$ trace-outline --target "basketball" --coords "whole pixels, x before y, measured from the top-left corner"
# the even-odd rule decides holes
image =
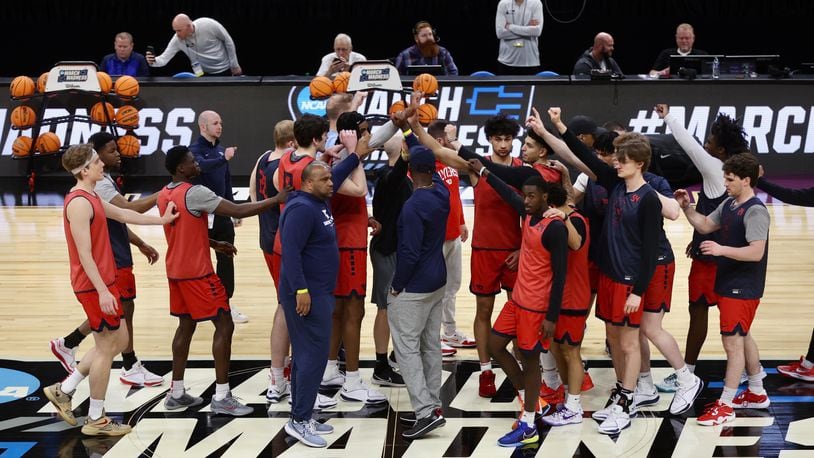
[[[112,80],[109,74],[99,71],[97,73],[97,77],[100,87],[100,93],[106,94],[110,92],[113,86]]]
[[[337,75],[333,81],[333,91],[336,93],[345,93],[347,90],[350,76],[350,72],[342,72]]]
[[[435,76],[427,73],[424,73],[419,75],[414,79],[413,84],[413,88],[414,90],[423,92],[426,95],[432,95],[436,93],[438,89],[438,82]]]
[[[137,157],[139,153],[140,149],[140,140],[136,136],[132,135],[124,135],[118,139],[117,143],[117,147],[120,154],[125,157]]]
[[[40,75],[40,76],[37,81],[37,88],[38,92],[43,93],[45,93],[45,90],[47,81],[49,74],[49,72],[45,72]]]
[[[400,100],[395,102],[394,102],[389,109],[388,114],[392,115],[401,111],[403,111],[406,109],[406,105],[404,101]]]
[[[115,92],[118,96],[128,98],[136,97],[139,93],[139,83],[134,77],[130,76],[122,76],[118,78],[115,84]]]
[[[114,120],[114,110],[113,106],[109,103],[105,102],[98,102],[93,105],[90,111],[90,116],[92,121],[101,124],[106,124]]]
[[[32,144],[32,138],[27,136],[20,136],[13,142],[12,150],[13,156],[17,157],[21,157],[28,156],[30,152]]]
[[[14,128],[18,128],[18,129],[31,127],[35,123],[36,119],[36,114],[33,109],[27,106],[18,106],[12,111],[11,116],[11,124]]]
[[[61,145],[61,141],[55,133],[51,132],[47,132],[38,136],[35,144],[35,148],[39,153],[44,154],[53,153],[58,151]]]
[[[130,105],[124,105],[118,109],[115,118],[115,122],[120,126],[127,128],[132,128],[137,126],[139,121],[139,116],[138,109]]]
[[[319,99],[330,97],[333,92],[333,85],[332,81],[328,78],[323,76],[317,76],[310,81],[309,87],[312,98]]]
[[[35,86],[34,81],[30,78],[26,76],[18,76],[12,80],[10,87],[10,93],[12,97],[17,98],[28,97],[34,94]]]
[[[426,126],[431,122],[437,118],[438,113],[436,107],[430,104],[426,103],[421,105],[417,108],[419,122],[423,125]]]

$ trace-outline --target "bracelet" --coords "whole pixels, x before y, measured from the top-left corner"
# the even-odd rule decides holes
[[[403,135],[405,138],[407,137],[413,133],[412,129],[408,129],[405,131],[403,131]]]
[[[304,294],[308,293],[308,288],[304,288],[296,291],[296,294]]]
[[[484,166],[482,166],[482,167],[478,173],[479,176],[482,176],[484,171],[485,169],[486,171],[486,167]]]

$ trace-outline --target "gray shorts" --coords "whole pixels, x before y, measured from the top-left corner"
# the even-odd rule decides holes
[[[372,302],[376,304],[379,309],[387,309],[387,297],[390,290],[396,267],[396,252],[389,255],[385,255],[371,248],[370,251],[370,257],[373,270]]]

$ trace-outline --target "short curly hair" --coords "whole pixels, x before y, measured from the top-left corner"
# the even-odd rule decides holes
[[[520,126],[516,120],[509,117],[505,113],[501,113],[488,119],[485,123],[484,128],[484,132],[487,138],[487,139],[493,136],[502,135],[510,135],[513,139],[519,134]]]
[[[749,146],[746,140],[746,135],[742,126],[738,125],[738,121],[721,112],[713,123],[710,130],[710,134],[714,136],[717,144],[725,150],[726,157],[730,157],[736,154],[744,152],[749,150]]]

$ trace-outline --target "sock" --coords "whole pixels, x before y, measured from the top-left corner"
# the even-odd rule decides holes
[[[650,371],[646,372],[641,372],[638,379],[637,384],[643,388],[644,388],[649,392],[655,391],[655,388],[651,372]]]
[[[230,388],[228,383],[220,384],[216,382],[216,390],[212,400],[221,401],[225,399],[230,392]]]
[[[535,412],[531,411],[533,412],[524,411],[521,417],[521,421],[525,423],[530,427],[534,427]]]
[[[135,352],[125,353],[124,352],[120,355],[122,355],[123,361],[123,366],[125,370],[130,370],[135,363],[137,362],[137,358],[136,357]]]
[[[765,392],[763,384],[762,371],[761,371],[756,374],[748,376],[748,389],[752,392],[756,394],[764,394]]]
[[[620,395],[617,403],[623,408],[624,412],[629,413],[630,411],[630,407],[633,402],[633,391],[621,387],[620,391]]]
[[[720,399],[720,401],[727,405],[727,406],[732,407],[733,405],[733,400],[737,393],[737,388],[733,389],[727,388],[729,387],[724,386]]]
[[[675,371],[679,383],[684,384],[691,384],[693,380],[693,373],[689,370],[689,365],[686,365],[681,368]]]
[[[327,375],[329,373],[338,371],[338,360],[328,360],[326,364],[325,374]]]
[[[525,390],[523,389],[517,391],[517,395],[520,403],[523,404],[524,404],[525,400]]]
[[[694,373],[696,368],[696,364],[686,364],[686,365],[690,372]]]
[[[491,361],[485,363],[481,362],[480,364],[480,368],[481,372],[490,371],[492,370],[492,366]]]
[[[89,418],[93,421],[97,420],[101,418],[103,414],[104,404],[104,400],[99,400],[90,398],[90,402],[88,414]]]
[[[184,380],[173,380],[171,383],[170,392],[172,397],[176,399],[180,398],[184,395],[185,391],[184,386]]]
[[[274,366],[270,367],[271,379],[271,383],[278,387],[282,387],[285,383],[284,376],[284,367],[275,368]]]
[[[74,392],[77,386],[86,376],[83,376],[78,370],[74,370],[61,384],[61,390],[65,393],[70,395]]]
[[[549,350],[545,352],[541,352],[540,357],[541,364],[543,371],[543,380],[548,387],[554,390],[558,389],[562,384],[559,374],[556,367],[556,361],[553,355]]]
[[[568,393],[566,395],[566,402],[565,404],[568,409],[574,412],[579,412],[582,410],[580,401],[581,395],[575,395]]]
[[[813,366],[814,368],[814,362],[812,362],[807,359],[803,359],[802,363],[801,361],[801,366],[805,369],[811,369]]]
[[[348,384],[357,384],[361,382],[360,374],[358,370],[356,371],[346,371],[345,378],[345,383]]]
[[[77,327],[76,329],[64,338],[64,345],[68,348],[75,348],[84,340],[86,336],[81,333]]]

